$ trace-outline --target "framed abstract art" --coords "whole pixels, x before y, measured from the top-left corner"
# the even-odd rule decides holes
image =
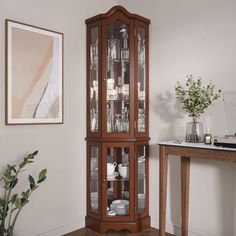
[[[14,21],[10,20],[6,20],[6,125],[15,124],[59,124],[63,123],[63,34],[58,32],[53,31]]]

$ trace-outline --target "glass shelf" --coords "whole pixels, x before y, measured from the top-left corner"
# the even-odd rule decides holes
[[[118,178],[116,179],[107,179],[107,182],[122,182],[129,181],[129,179],[125,178]]]

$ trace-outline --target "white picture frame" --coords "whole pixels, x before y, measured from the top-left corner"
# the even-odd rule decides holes
[[[21,124],[63,124],[63,33],[58,32],[30,25],[7,19],[6,20],[5,24],[6,30],[6,125]]]

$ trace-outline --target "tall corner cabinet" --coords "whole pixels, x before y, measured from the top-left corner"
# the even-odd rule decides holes
[[[149,157],[149,84],[148,80],[149,50],[149,28],[150,20],[136,14],[131,14],[124,7],[116,6],[104,14],[100,14],[86,20],[87,28],[87,150],[87,207],[86,226],[98,232],[103,233],[109,230],[119,230],[126,229],[133,233],[141,231],[150,226],[149,205],[149,169],[148,165]]]

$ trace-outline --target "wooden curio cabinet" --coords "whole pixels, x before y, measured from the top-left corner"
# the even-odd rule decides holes
[[[131,232],[138,232],[150,226],[149,208],[148,167],[149,128],[148,75],[148,34],[149,20],[136,14],[132,14],[120,6],[115,6],[105,14],[95,16],[86,20],[87,28],[87,141],[87,207],[86,226],[98,232],[102,233],[112,229],[117,230],[127,229]]]

